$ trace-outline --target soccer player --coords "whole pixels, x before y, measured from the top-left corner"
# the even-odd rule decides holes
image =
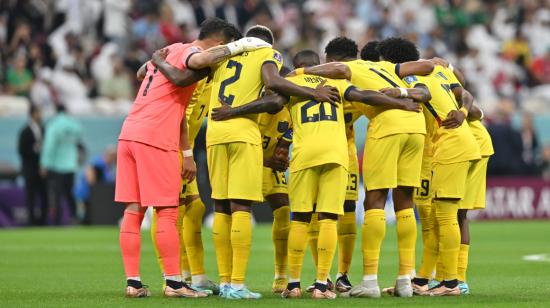
[[[457,265],[461,239],[457,217],[460,201],[464,199],[466,195],[467,183],[472,179],[475,161],[480,159],[479,147],[468,125],[464,123],[457,125],[452,129],[446,128],[443,122],[453,121],[467,116],[473,100],[472,96],[462,88],[451,69],[440,66],[436,66],[428,76],[409,75],[403,79],[410,87],[427,87],[432,95],[430,102],[425,102],[427,126],[435,127],[434,133],[432,179],[433,200],[431,210],[431,224],[421,267],[416,278],[412,279],[416,293],[435,296],[460,295],[457,277]],[[419,53],[414,44],[407,40],[400,38],[390,38],[379,43],[378,50],[382,59],[394,63],[401,63],[419,60]],[[440,285],[428,290],[428,281],[436,264],[438,251],[443,264],[444,278]],[[398,91],[384,91],[387,95],[399,96]]]
[[[140,243],[140,226],[147,207],[154,206],[157,216],[157,225],[156,240],[165,273],[165,282],[164,295],[171,297],[204,297],[205,293],[192,290],[182,281],[180,269],[180,245],[176,224],[178,213],[178,195],[180,187],[180,172],[177,153],[183,150],[183,165],[182,176],[188,180],[192,180],[196,171],[190,150],[184,113],[197,81],[203,78],[204,74],[185,69],[191,67],[200,68],[245,50],[257,48],[255,42],[240,42],[229,45],[217,46],[232,40],[236,35],[234,27],[219,19],[209,19],[202,24],[198,40],[188,44],[177,43],[167,47],[170,53],[166,60],[175,65],[176,69],[183,72],[178,84],[174,84],[162,74],[157,74],[158,70],[149,62],[141,68],[138,75],[145,76],[130,112],[123,124],[119,138],[117,157],[117,167],[115,201],[125,203],[125,209],[120,231],[120,243],[127,282],[126,297],[150,297],[150,292],[141,282],[139,271]],[[200,51],[209,48],[205,53]]]
[[[220,296],[230,299],[260,298],[261,294],[249,291],[244,284],[252,237],[251,204],[263,200],[262,189],[263,163],[261,146],[262,142],[256,115],[215,122],[209,116],[206,140],[209,175],[215,207],[213,230],[213,235],[220,278]],[[234,106],[239,106],[258,98],[263,86],[268,91],[274,91],[320,101],[334,101],[339,99],[335,89],[322,87],[316,89],[298,86],[279,76],[279,71],[282,65],[282,55],[272,48],[265,48],[233,57],[214,67],[212,72],[213,80],[210,110],[221,106],[221,102]],[[255,37],[270,43],[274,41],[272,31],[263,26],[254,26],[247,31],[246,37]]]
[[[205,211],[205,206],[200,198],[196,180],[191,182],[183,180],[180,193],[178,221],[177,227],[180,234],[182,279],[190,284],[193,289],[215,294],[219,293],[219,289],[217,285],[208,279],[205,274],[204,259],[204,251],[202,239],[202,221]],[[198,82],[186,111],[186,118],[191,149],[193,148],[194,142],[207,113],[210,96],[211,82],[211,78],[204,78]],[[151,234],[158,262],[162,271],[162,264],[155,239],[157,218],[154,211],[151,229]],[[180,154],[180,161],[184,159]]]
[[[363,268],[363,281],[352,289],[348,295],[360,297],[380,297],[380,290],[377,277],[380,248],[385,235],[386,226],[384,208],[389,188],[393,189],[393,198],[397,219],[398,248],[399,252],[399,272],[396,281],[397,295],[407,297],[412,296],[410,273],[414,265],[416,236],[416,223],[413,210],[412,195],[413,189],[419,185],[419,179],[425,131],[424,117],[420,114],[407,112],[399,109],[374,108],[356,104],[357,108],[370,119],[364,153],[363,176],[366,190],[364,223],[362,228]],[[410,65],[404,64],[398,67],[394,65],[371,62],[357,59],[358,48],[355,42],[349,38],[339,37],[329,42],[325,49],[327,61],[338,61],[304,69],[306,73],[327,77],[348,79],[353,84],[364,89],[379,90],[391,87],[400,93],[400,97],[411,97],[420,102],[428,101],[430,93],[425,89],[407,89],[395,73],[395,69],[407,71]],[[433,68],[433,63],[426,61],[419,66],[427,70]]]
[[[343,108],[343,104],[327,104],[294,96],[268,95],[251,103],[237,107],[231,107],[226,104],[215,110],[211,117],[217,119],[223,119],[263,112],[273,112],[287,105],[290,110],[294,130],[292,160],[290,164],[290,182],[289,186],[290,204],[293,213],[288,245],[289,263],[289,282],[286,289],[281,296],[285,298],[294,298],[301,297],[300,280],[303,258],[308,240],[307,233],[312,214],[317,212],[319,224],[318,260],[317,264],[315,288],[312,293],[312,298],[323,299],[334,299],[336,294],[327,289],[327,280],[336,248],[338,215],[343,215],[343,208],[348,180],[349,157]],[[376,91],[360,90],[343,80],[327,80],[313,75],[303,74],[304,68],[298,68],[295,76],[287,77],[288,80],[307,87],[320,87],[326,83],[336,87],[339,91],[343,102],[355,101],[390,108],[398,108],[410,111],[420,112],[418,105],[409,100],[392,100]],[[302,62],[305,67],[319,64],[319,56],[311,51],[302,51],[295,56],[308,59]],[[331,140],[330,144],[323,140]]]

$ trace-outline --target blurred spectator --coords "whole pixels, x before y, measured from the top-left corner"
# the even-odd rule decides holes
[[[25,184],[25,198],[27,209],[29,225],[44,225],[47,223],[48,207],[48,203],[45,179],[40,175],[40,157],[44,132],[44,128],[42,124],[41,111],[37,106],[31,104],[29,110],[29,119],[25,127],[20,131],[18,143],[18,150],[21,161],[22,170],[21,170]],[[37,201],[40,204],[39,209],[39,215],[37,215],[36,210]]]
[[[32,102],[47,114],[53,114],[56,105],[59,104],[59,97],[57,92],[52,85],[51,81],[52,79],[52,70],[46,67],[41,69],[38,74],[37,78],[34,82],[30,90],[30,98]]]
[[[533,123],[533,114],[526,112],[523,115],[521,127],[521,135],[523,147],[522,157],[524,165],[526,175],[535,175],[537,172],[536,168],[537,158],[537,152],[539,145],[537,134],[535,131]]]
[[[32,84],[33,78],[31,71],[26,67],[26,58],[22,53],[14,59],[12,67],[9,68],[7,72],[7,91],[18,96],[28,96]]]
[[[539,84],[550,84],[550,47],[549,45],[546,51],[543,56],[540,56],[534,59],[532,63],[530,68],[536,83]]]
[[[519,175],[523,174],[523,161],[522,157],[523,151],[522,137],[520,133],[512,127],[509,114],[502,110],[499,110],[492,122],[487,128],[492,138],[494,150],[495,153],[489,161],[488,170],[488,175]]]
[[[83,173],[78,179],[75,190],[75,194],[78,200],[84,203],[85,210],[83,222],[86,224],[90,223],[89,217],[90,209],[90,190],[93,185],[100,183],[114,183],[115,179],[116,153],[116,148],[113,146],[108,146],[104,153],[95,157],[85,169]]]
[[[131,0],[105,0],[104,3],[103,26],[103,33],[106,38],[116,43],[122,52],[126,50],[128,39],[128,35],[130,24],[129,25],[130,20],[128,14],[131,8]]]
[[[550,180],[550,143],[544,147],[542,154],[542,159],[540,169],[543,178],[547,180]]]
[[[47,123],[43,149],[40,159],[40,165],[43,174],[47,176],[48,191],[49,199],[49,207],[55,210],[55,224],[58,225],[62,222],[62,199],[64,199],[69,207],[71,220],[73,223],[76,216],[76,204],[73,194],[74,176],[78,169],[79,144],[82,132],[81,126],[77,121],[67,114],[65,107],[62,105],[58,105],[56,115]]]
[[[113,67],[112,66],[113,73],[111,77],[101,81],[99,90],[99,94],[113,100],[121,99],[127,101],[128,101],[134,96],[132,84],[132,80],[130,76],[126,70],[124,66],[121,58],[117,57],[112,61]]]

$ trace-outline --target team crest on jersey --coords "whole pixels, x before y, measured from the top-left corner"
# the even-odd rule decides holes
[[[275,52],[273,56],[273,58],[279,62],[282,62],[282,55],[280,54],[281,53]]]
[[[417,81],[419,80],[415,77],[417,76],[410,75],[412,76],[408,76],[404,78],[404,80],[405,82],[410,84],[411,83],[415,81]]]
[[[278,125],[277,129],[279,133],[285,133],[289,128],[289,122],[285,121],[280,121],[279,123],[278,121]]]

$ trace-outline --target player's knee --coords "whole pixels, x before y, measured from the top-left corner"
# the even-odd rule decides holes
[[[274,211],[284,206],[288,206],[289,204],[288,194],[274,194],[266,197],[266,199],[269,203],[272,210],[273,211]]]
[[[127,203],[125,207],[125,211],[131,212],[144,213],[147,209],[147,207],[143,207],[138,203]]]
[[[457,218],[460,225],[461,223],[461,225],[467,222],[467,214],[468,210],[466,209],[459,209],[457,214]]]
[[[318,213],[318,220],[326,220],[324,219],[337,220],[339,215],[332,213],[320,212],[322,213]]]
[[[312,213],[310,212],[296,212],[292,213],[292,221],[296,221],[309,223],[311,221]]]
[[[200,195],[196,194],[198,195],[193,195],[187,196],[185,200],[185,204],[188,205],[192,203],[194,201],[200,198]]]
[[[375,190],[367,191],[366,193],[366,197],[364,203],[364,208],[365,210],[376,209],[384,209],[388,191],[388,189],[378,189],[380,190]]]
[[[218,213],[222,213],[224,214],[231,215],[231,208],[229,200],[214,200],[214,211]]]
[[[239,211],[247,212],[251,212],[251,209],[252,201],[248,200],[231,200],[231,206],[230,204],[231,212],[232,213]]]
[[[346,200],[344,203],[344,212],[355,212],[356,208],[356,201],[350,200]]]

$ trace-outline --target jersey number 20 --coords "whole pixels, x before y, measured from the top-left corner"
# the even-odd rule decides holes
[[[320,103],[316,101],[312,100],[304,104],[301,108],[301,123],[317,122],[322,121],[337,121],[337,114],[335,105],[331,105],[331,114],[326,114],[324,103]],[[319,107],[319,113],[314,113],[308,116],[307,111],[311,108],[318,105]]]

